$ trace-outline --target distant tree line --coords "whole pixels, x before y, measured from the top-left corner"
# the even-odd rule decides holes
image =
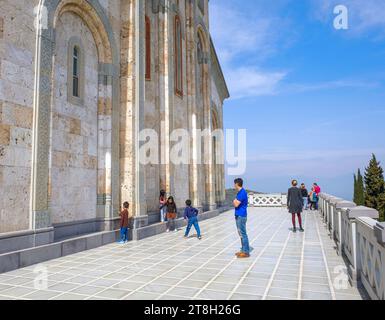
[[[377,161],[376,156],[373,154],[368,166],[366,167],[364,177],[362,176],[360,168],[354,176],[354,197],[353,201],[358,205],[363,205],[378,210],[380,214],[380,221],[385,221],[385,188],[384,171],[379,161]]]

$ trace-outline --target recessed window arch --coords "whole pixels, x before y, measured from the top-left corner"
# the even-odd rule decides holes
[[[180,96],[183,96],[183,65],[182,38],[182,26],[180,18],[177,14],[175,17],[174,24],[174,37],[175,51],[174,56],[175,56],[174,60],[175,78],[175,93]]]
[[[145,64],[145,79],[147,80],[151,80],[151,21],[150,19],[147,15],[145,18],[145,59],[146,57]]]
[[[204,84],[204,67],[205,61],[204,46],[202,37],[200,33],[198,33],[197,50],[198,74],[198,82],[197,89],[199,97],[203,98]]]
[[[205,12],[205,1],[203,0],[198,0],[198,7],[200,10],[203,15]]]
[[[84,99],[84,94],[85,56],[83,46],[80,37],[73,37],[69,40],[68,47],[68,55],[67,78],[67,97],[69,102],[76,105],[83,105]]]

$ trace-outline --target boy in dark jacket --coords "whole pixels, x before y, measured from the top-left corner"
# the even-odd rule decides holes
[[[187,238],[189,234],[192,227],[193,225],[196,230],[198,239],[200,240],[202,239],[201,234],[201,233],[198,221],[198,217],[199,211],[195,208],[192,207],[192,203],[190,199],[186,201],[186,206],[187,206],[184,212],[184,218],[188,220],[188,224],[186,229],[185,238]]]
[[[129,207],[129,203],[127,202],[126,201],[123,205],[123,209],[120,213],[120,219],[121,217],[120,225],[120,229],[121,239],[119,243],[120,244],[124,244],[128,242],[128,237],[129,217],[129,213],[128,211]]]

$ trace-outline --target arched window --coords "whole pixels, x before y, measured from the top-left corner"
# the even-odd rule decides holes
[[[76,105],[83,105],[84,93],[84,73],[85,75],[84,53],[80,38],[76,37],[72,37],[69,41],[68,48],[68,54],[67,85],[67,97],[69,102]]]
[[[203,91],[204,81],[203,77],[204,73],[203,67],[204,69],[204,53],[203,48],[204,48],[201,36],[202,35],[198,34],[197,53],[198,71],[197,75],[198,83],[197,87],[198,95],[201,99],[203,96]]]
[[[145,50],[146,54],[145,69],[145,79],[147,80],[151,80],[151,22],[148,16],[146,16],[145,19]]]
[[[72,95],[75,97],[79,98],[79,49],[76,45],[73,49],[73,67],[72,76],[73,80],[72,89]]]
[[[182,48],[182,30],[181,21],[178,15],[175,17],[174,26],[174,32],[175,54],[175,60],[174,64],[175,74],[175,93],[180,96],[183,96],[183,71]]]
[[[203,15],[205,12],[205,4],[204,0],[198,0],[198,7],[200,10]]]

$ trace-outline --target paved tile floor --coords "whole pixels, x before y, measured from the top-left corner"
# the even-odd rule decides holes
[[[236,229],[232,211],[218,217],[201,223],[204,239],[200,241],[194,237],[184,239],[182,230],[177,233],[164,234],[138,242],[132,242],[126,245],[113,244],[0,275],[0,299],[69,300],[104,300],[113,299],[136,300],[148,299],[153,300],[183,300],[188,299],[201,300],[220,299],[251,300],[278,299],[327,300],[335,299],[350,300],[359,300],[366,299],[355,289],[346,284],[346,268],[342,258],[338,256],[318,213],[308,212],[304,214],[305,233],[293,234],[290,229],[291,218],[285,209],[278,208],[250,208],[248,225],[250,241],[253,250],[251,258],[246,260],[237,260],[233,254],[239,250],[240,243]]]

